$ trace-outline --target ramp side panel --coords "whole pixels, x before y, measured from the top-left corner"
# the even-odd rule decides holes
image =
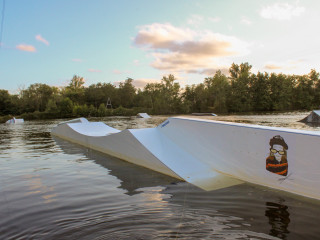
[[[310,197],[320,199],[320,188],[318,187],[320,180],[320,134],[309,131],[303,131],[278,128],[255,126],[251,126],[243,124],[237,124],[179,118],[170,118],[158,127],[161,132],[190,155],[209,166],[218,172],[235,177],[241,180],[283,190]],[[288,171],[286,176],[277,174],[266,169],[267,159],[271,157],[270,147],[270,140],[276,136],[280,136],[284,140],[288,147],[285,154],[288,166]]]
[[[103,136],[88,136],[75,131],[75,130],[68,125],[72,124],[65,124],[57,127],[52,130],[52,134],[59,137],[67,140],[84,146],[119,158],[138,165],[142,166],[167,175],[180,179],[181,178],[160,161],[153,155],[127,130],[117,133],[111,135]]]
[[[132,134],[136,137],[139,142],[143,145],[155,156],[169,168],[178,175],[186,181],[191,183],[203,189],[208,190],[218,189],[243,183],[243,182],[236,179],[225,176],[217,172],[211,168],[204,162],[200,161],[192,155],[185,151],[177,145],[170,139],[164,135],[156,127],[151,129],[140,129],[130,130]]]

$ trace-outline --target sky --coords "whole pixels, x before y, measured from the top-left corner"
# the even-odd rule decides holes
[[[290,1],[252,0],[165,0],[158,1],[144,0],[46,0],[0,0],[0,67],[0,88],[15,93],[35,83],[43,83],[52,86],[66,86],[74,75],[84,77],[86,86],[100,82],[111,83],[117,85],[128,78],[134,79],[134,85],[141,88],[148,82],[159,82],[164,75],[173,74],[182,86],[202,83],[206,77],[212,77],[218,69],[227,74],[232,63],[240,64],[246,62],[252,65],[252,72],[272,72],[290,74],[307,74],[313,69],[319,72],[320,46],[320,0]]]

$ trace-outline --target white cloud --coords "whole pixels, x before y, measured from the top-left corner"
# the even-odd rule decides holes
[[[311,68],[309,63],[304,60],[300,59],[301,60],[294,60],[280,61],[282,62],[276,61],[270,61],[266,63],[263,67],[264,70],[278,73],[293,74],[305,74],[309,72]]]
[[[268,19],[285,20],[289,20],[293,17],[297,17],[301,15],[305,12],[305,8],[300,6],[298,6],[297,2],[295,5],[291,5],[287,3],[276,3],[273,5],[264,7],[260,12],[261,17]]]
[[[191,25],[199,25],[202,21],[203,23],[204,18],[203,16],[197,15],[192,15],[187,21],[188,24]]]
[[[242,17],[241,19],[241,23],[247,25],[252,25],[252,21],[251,21],[247,18],[246,17]]]
[[[143,89],[148,83],[160,83],[160,81],[155,79],[150,79],[142,78],[140,79],[134,79],[132,82],[133,85],[137,88]],[[121,82],[124,83],[124,81],[117,81],[113,83],[117,88]]]
[[[76,58],[71,60],[74,62],[83,62],[83,60],[78,58]]]
[[[208,20],[215,23],[218,22],[222,21],[221,20],[221,18],[219,17],[209,17]]]
[[[22,44],[20,44],[16,46],[16,50],[17,49],[21,51],[34,52],[36,52],[36,48],[34,46],[30,45]]]
[[[162,24],[156,23],[150,25],[142,26],[134,40],[135,45],[149,52],[153,56],[154,60],[151,64],[154,68],[165,71],[176,72],[199,73],[206,74],[214,72],[219,69],[224,69],[230,66],[226,66],[225,63],[229,65],[233,61],[226,61],[227,58],[243,55],[248,53],[248,44],[235,37],[223,35],[218,33],[214,33],[210,31],[195,31],[188,29],[184,29],[175,27],[170,24]]]
[[[45,39],[39,34],[35,36],[36,40],[37,40],[47,45],[48,46],[49,46],[49,42]]]
[[[131,72],[126,70],[125,71],[117,70],[119,69],[114,69],[112,72],[115,74],[127,74]]]
[[[102,71],[98,69],[93,69],[91,68],[87,70],[90,72],[94,72],[99,73],[97,72],[102,72]]]

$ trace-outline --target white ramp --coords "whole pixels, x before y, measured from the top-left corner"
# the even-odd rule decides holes
[[[142,129],[135,129],[120,131],[110,127],[103,123],[95,123],[89,122],[85,119],[78,119],[60,124],[52,130],[52,134],[139,165],[189,182],[206,190],[211,190],[238,184],[244,181],[286,191],[308,197],[320,199],[320,162],[318,158],[320,154],[320,133],[318,132],[259,126],[243,124],[222,122],[198,119],[178,118],[170,118],[156,128]]]
[[[137,117],[142,118],[152,118],[146,113],[139,113],[138,112]]]

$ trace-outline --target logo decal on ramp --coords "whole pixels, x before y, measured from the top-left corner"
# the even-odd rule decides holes
[[[266,160],[266,170],[267,170],[273,173],[284,176],[287,176],[288,172],[288,167],[287,154],[288,146],[284,140],[280,135],[277,135],[272,138],[271,138],[269,143],[270,147],[269,151],[270,149],[269,155]]]

